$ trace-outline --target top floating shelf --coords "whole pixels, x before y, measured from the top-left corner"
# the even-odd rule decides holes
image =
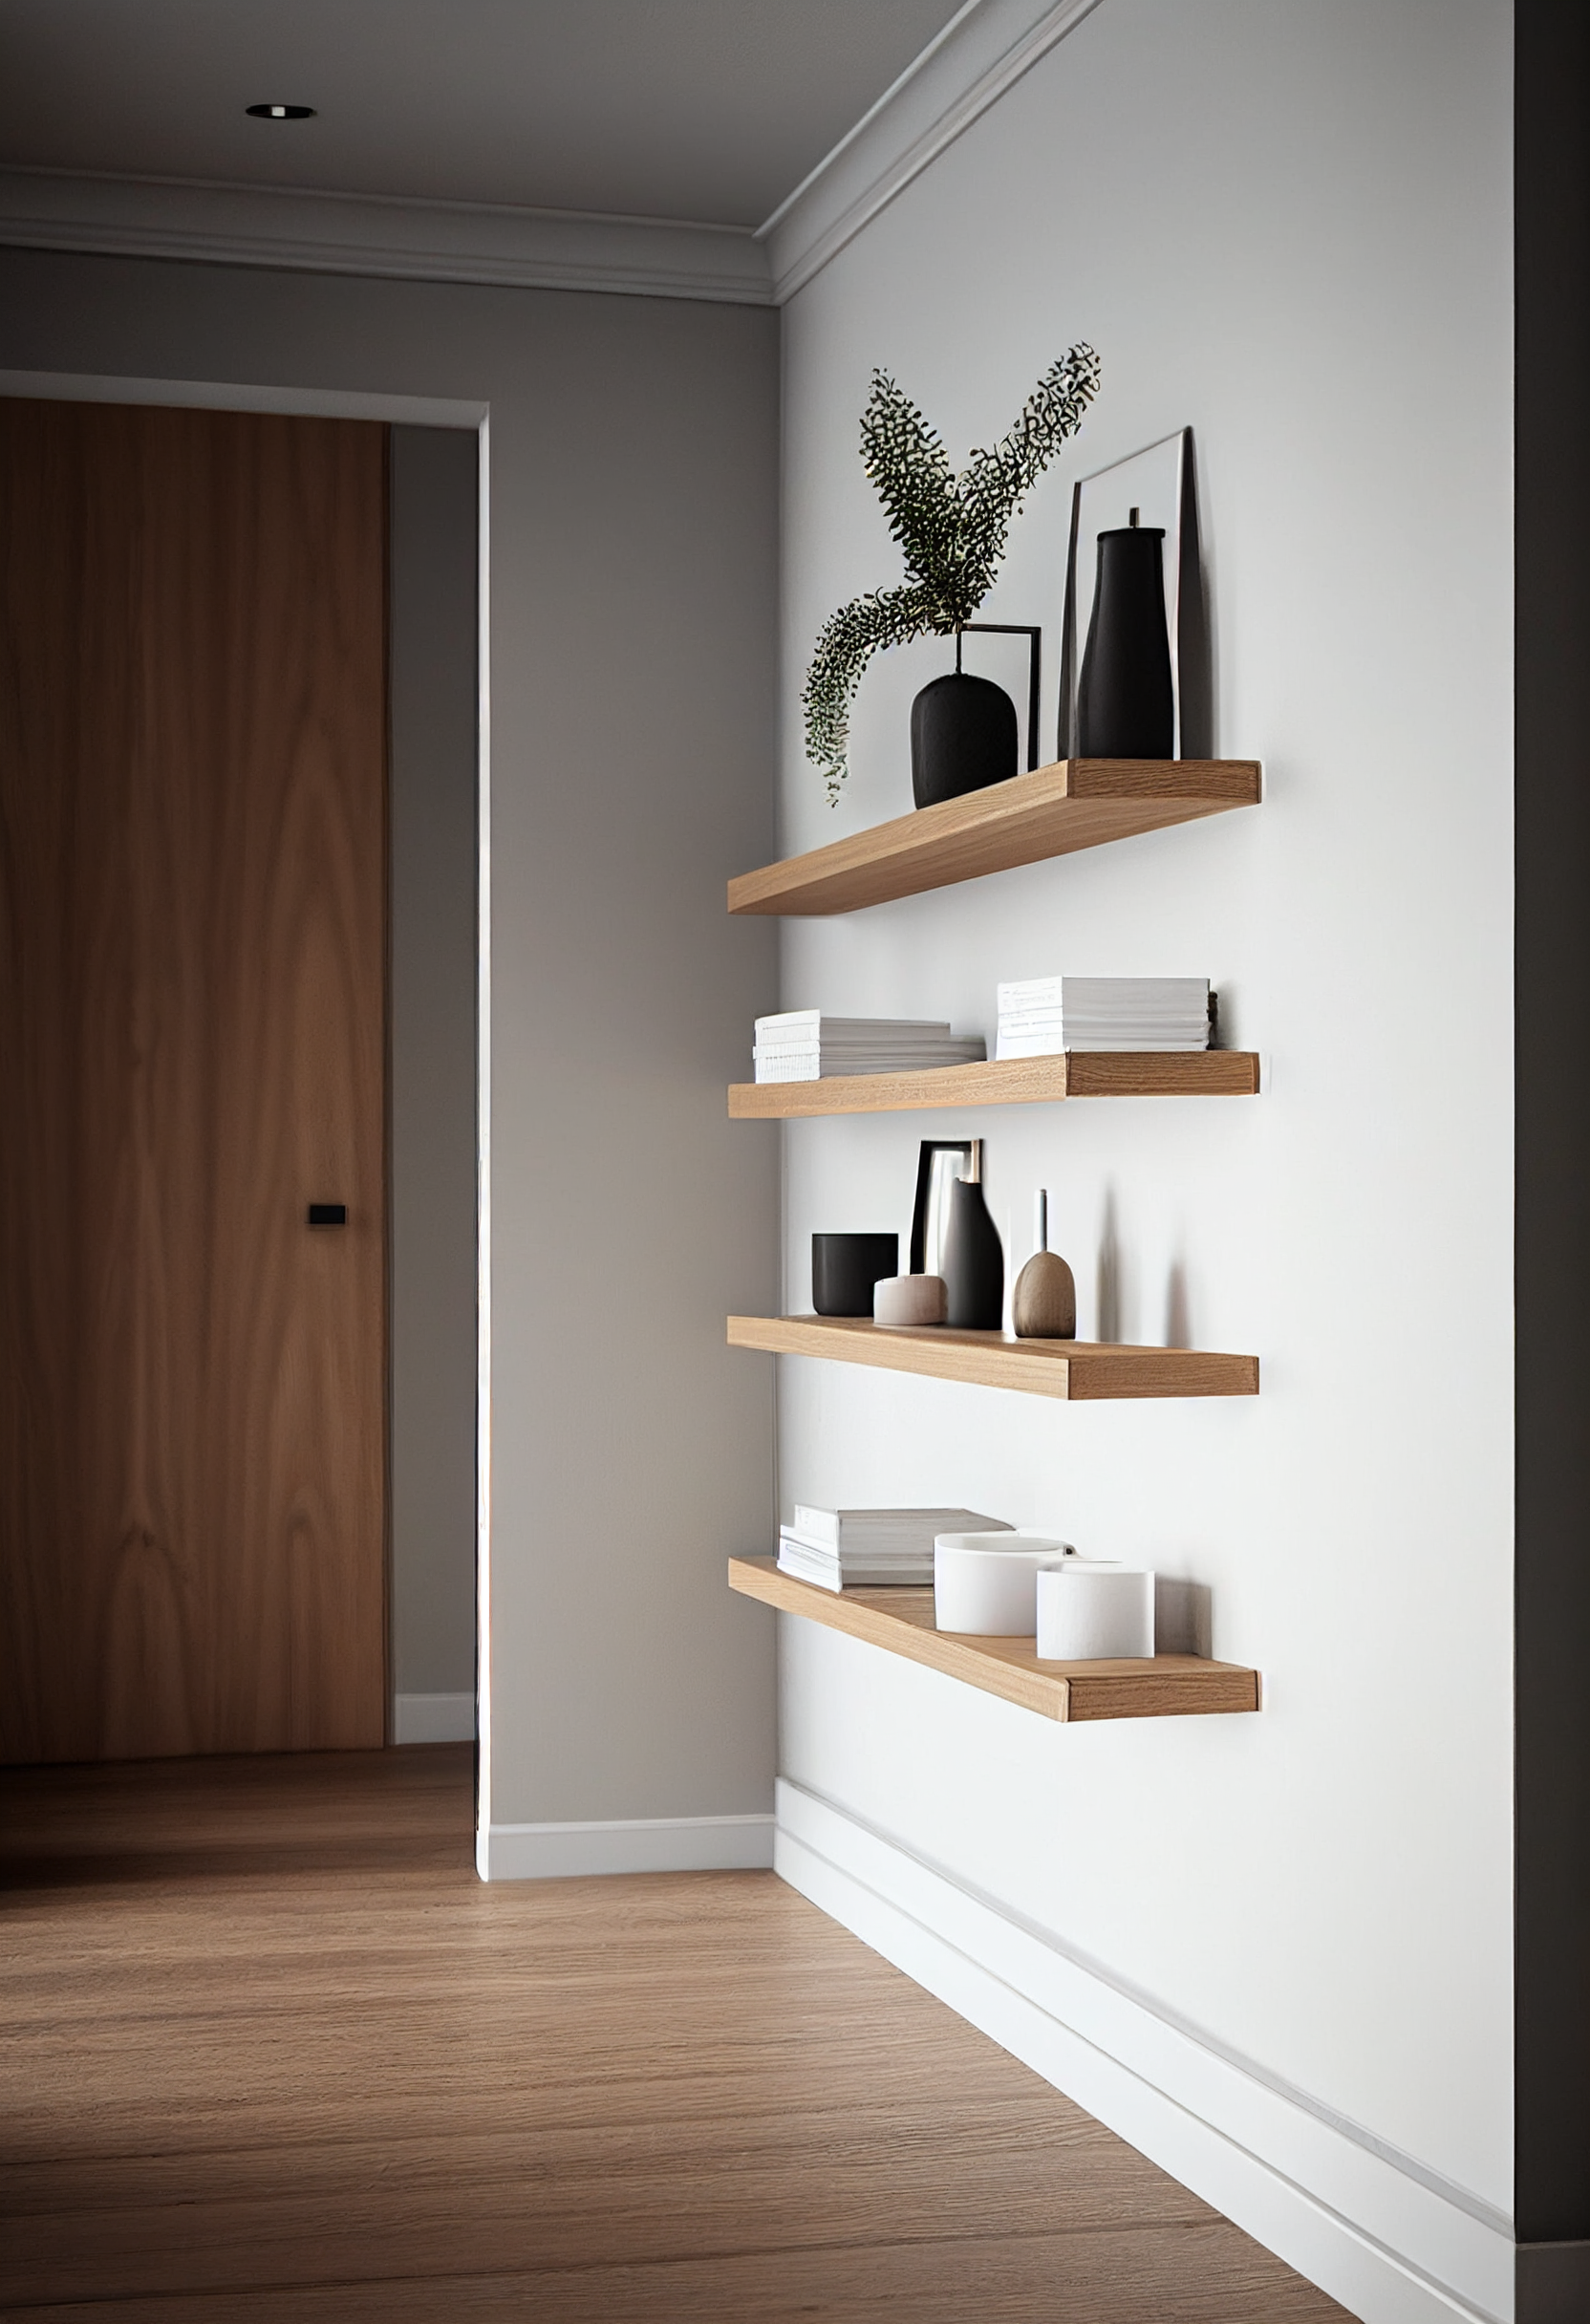
[[[1260,799],[1260,764],[1253,761],[1064,760],[904,816],[728,882],[730,914],[815,916],[844,913],[1253,804]]]

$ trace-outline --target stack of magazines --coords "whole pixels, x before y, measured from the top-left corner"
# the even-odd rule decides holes
[[[756,1083],[810,1081],[832,1076],[919,1070],[982,1061],[986,1053],[983,1037],[954,1037],[948,1022],[837,1018],[816,1010],[801,1010],[757,1019],[754,1058]]]
[[[939,1533],[1011,1531],[1006,1522],[961,1508],[827,1510],[796,1503],[793,1526],[780,1527],[779,1570],[835,1592],[848,1585],[908,1584],[920,1586],[934,1582],[934,1540]]]
[[[1048,1055],[1067,1051],[1199,1051],[1212,1045],[1212,1000],[1207,978],[1099,978],[1053,977],[998,985],[998,1058],[1002,1059]]]

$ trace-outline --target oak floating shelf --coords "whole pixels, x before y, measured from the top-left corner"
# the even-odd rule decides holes
[[[1186,1655],[1157,1655],[1150,1659],[1041,1663],[1032,1638],[974,1637],[939,1632],[935,1625],[933,1589],[895,1586],[830,1592],[780,1572],[772,1558],[735,1559],[728,1560],[728,1583],[737,1592],[846,1633],[1056,1721],[1064,1722],[1258,1711],[1259,1675],[1250,1668]]]
[[[1049,1340],[1020,1340],[998,1332],[880,1325],[864,1319],[798,1316],[785,1318],[729,1317],[726,1330],[729,1345],[775,1353],[809,1356],[1076,1401],[1256,1395],[1258,1391],[1258,1359],[1252,1356],[1173,1348]]]
[[[1208,1050],[1174,1052],[1070,1052],[1037,1058],[999,1060],[914,1071],[827,1077],[816,1081],[730,1085],[727,1108],[731,1119],[776,1119],[995,1105],[1045,1103],[1085,1096],[1256,1095],[1260,1085],[1257,1053]]]
[[[1259,802],[1261,787],[1260,763],[1242,760],[1078,760],[1061,762],[912,813],[797,857],[741,875],[728,883],[728,911],[734,915],[824,915],[847,912]]]

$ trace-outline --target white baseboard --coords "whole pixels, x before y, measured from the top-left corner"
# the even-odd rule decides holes
[[[398,1746],[474,1740],[477,1731],[477,1708],[474,1690],[466,1692],[397,1694],[394,1699],[393,1740]]]
[[[770,1868],[774,1861],[774,1818],[769,1814],[740,1815],[588,1822],[494,1823],[490,1829],[486,1854],[487,1879],[538,1879],[616,1874]]]
[[[1053,1940],[814,1795],[782,1779],[777,1787],[775,1869],[798,1890],[1367,2324],[1515,2324],[1515,2247],[1509,2222],[1482,2201],[1273,2083],[1067,1953]],[[1556,2324],[1555,2313],[1542,2308],[1538,2324]]]

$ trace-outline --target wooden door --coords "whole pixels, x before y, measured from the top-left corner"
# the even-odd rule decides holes
[[[360,422],[0,399],[0,1758],[32,1761],[380,1745],[385,1728],[385,429]],[[311,1203],[346,1204],[345,1227],[310,1226]]]

